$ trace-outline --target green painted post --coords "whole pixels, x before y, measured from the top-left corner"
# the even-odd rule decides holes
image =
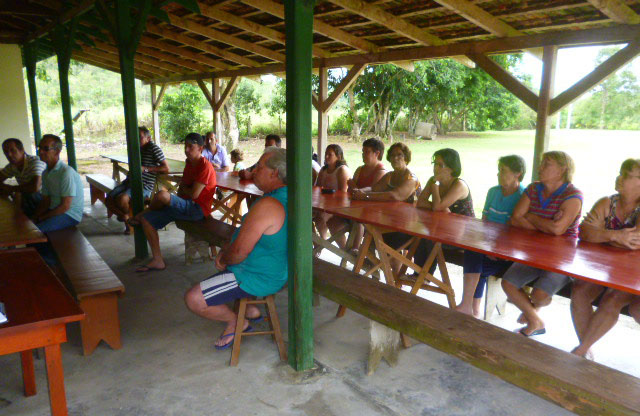
[[[312,245],[311,226],[312,222],[311,197],[311,124],[311,82],[312,58],[313,0],[285,0],[286,51],[286,106],[287,168],[289,200],[288,205],[289,293],[289,363],[297,372],[309,369],[314,366],[313,353],[312,276]]]
[[[73,19],[68,28],[63,25],[57,26],[51,33],[51,38],[57,57],[63,119],[65,138],[65,142],[67,149],[68,164],[72,167],[77,170],[73,130],[73,124],[68,76],[71,56],[71,52],[74,43],[73,39],[78,23],[78,17]]]
[[[39,111],[36,82],[36,65],[37,61],[36,52],[37,45],[34,42],[24,45],[23,49],[25,60],[27,74],[29,94],[30,98],[35,146],[37,150],[41,139],[41,131]]]

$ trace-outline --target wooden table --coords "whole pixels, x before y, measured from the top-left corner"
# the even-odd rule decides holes
[[[0,248],[7,247],[14,247],[28,244],[46,242],[47,238],[35,225],[32,221],[22,214],[18,215],[14,203],[6,197],[0,197]]]
[[[513,261],[635,294],[640,294],[640,257],[637,252],[618,248],[604,244],[591,243],[561,236],[556,236],[459,215],[422,210],[405,203],[390,203],[382,205],[378,204],[364,207],[338,208],[332,211],[337,215],[377,227],[383,227],[433,241],[475,251],[507,260]]]
[[[120,172],[126,175],[128,174],[128,169],[121,165],[129,165],[128,156],[112,155],[101,155],[101,157],[108,159],[112,162],[113,168],[112,178],[118,182],[121,182],[120,177]],[[182,173],[184,169],[185,164],[185,160],[179,160],[166,158],[169,168],[168,174],[173,174]]]
[[[67,415],[67,410],[60,344],[67,341],[65,324],[83,319],[84,314],[38,254],[33,248],[27,248],[0,252],[0,267],[2,271],[0,278],[0,301],[4,303],[8,321],[0,326],[0,355],[21,352],[21,357],[25,397],[36,394],[35,376],[32,350],[44,346],[51,412],[53,416]]]

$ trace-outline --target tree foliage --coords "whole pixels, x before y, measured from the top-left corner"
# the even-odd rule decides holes
[[[244,125],[247,138],[251,135],[251,120],[253,115],[261,110],[260,98],[251,81],[242,80],[235,90],[233,96],[236,109],[236,114],[239,124]]]
[[[187,134],[191,132],[202,132],[208,128],[204,114],[204,108],[209,106],[200,89],[196,86],[184,83],[180,85],[169,93],[166,93],[159,109],[159,115],[163,130],[166,136],[171,142],[176,143],[182,141]]]

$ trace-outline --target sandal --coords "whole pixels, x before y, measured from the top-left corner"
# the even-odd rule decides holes
[[[235,332],[220,336],[219,340],[222,340],[233,336],[234,338],[233,338],[228,342],[222,345],[214,345],[215,349],[218,350],[224,350],[229,348],[234,342],[235,336]],[[253,331],[253,329],[250,325],[242,332],[245,333]]]

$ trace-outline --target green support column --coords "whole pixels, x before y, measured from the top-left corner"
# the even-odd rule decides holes
[[[61,101],[65,138],[65,142],[67,150],[68,164],[72,167],[77,170],[73,130],[73,124],[68,76],[72,49],[74,45],[74,36],[78,23],[78,19],[76,16],[68,26],[64,25],[57,26],[51,33],[51,38],[54,49],[56,53],[58,65]]]
[[[151,0],[140,1],[135,4],[138,10],[134,21],[132,17],[132,2],[128,0],[115,0],[115,8],[108,7],[99,1],[96,5],[118,46],[126,132],[127,148],[129,163],[129,175],[132,192],[132,208],[135,215],[144,209],[143,200],[143,189],[141,171],[141,158],[139,140],[135,86],[134,57],[141,35],[146,25],[146,21],[151,5]],[[141,227],[135,227],[135,257],[144,258],[148,256],[148,248],[146,238]]]
[[[311,120],[311,82],[312,58],[313,0],[285,0],[286,54],[286,118],[288,187],[289,197],[288,202],[289,296],[289,363],[297,372],[309,369],[314,366],[313,345],[312,286],[312,243],[311,226],[312,220],[311,197]]]
[[[38,148],[41,138],[41,131],[38,101],[36,83],[36,64],[37,60],[36,53],[37,46],[34,42],[24,45],[23,49],[25,60],[27,74],[28,84],[32,115],[33,129],[35,144],[35,148]]]

